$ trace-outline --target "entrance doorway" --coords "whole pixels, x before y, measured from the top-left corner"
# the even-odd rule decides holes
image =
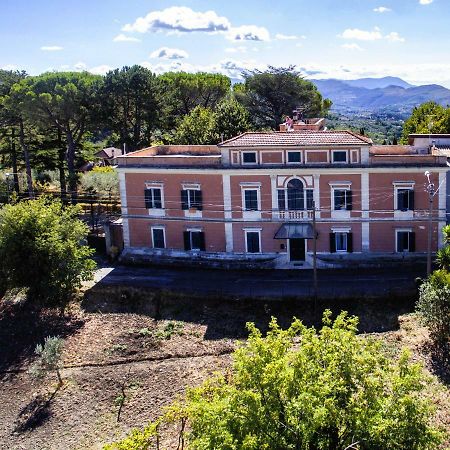
[[[297,261],[305,261],[305,239],[303,238],[295,238],[293,239],[289,239],[289,251],[290,261],[294,262]]]

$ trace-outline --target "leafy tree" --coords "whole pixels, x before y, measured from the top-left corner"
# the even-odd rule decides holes
[[[269,69],[263,72],[258,70],[244,73],[245,80],[244,85],[238,85],[235,89],[236,98],[246,107],[249,112],[252,123],[258,128],[268,128],[277,129],[284,116],[291,115],[296,107],[301,106],[305,108],[305,117],[311,117],[324,114],[331,106],[331,101],[327,99],[323,100],[321,95],[314,84],[309,81],[303,79],[294,66],[277,68],[269,65]]]
[[[221,101],[217,107],[214,113],[215,127],[215,134],[219,140],[226,140],[238,135],[250,129],[251,127],[248,113],[245,108],[234,99]]]
[[[37,359],[30,369],[30,373],[37,378],[41,378],[48,372],[54,371],[57,375],[59,387],[63,383],[60,371],[60,364],[64,342],[62,338],[49,336],[45,338],[44,345],[38,343],[35,350],[35,352]]]
[[[273,318],[266,337],[251,323],[248,341],[235,352],[233,368],[230,373],[210,379],[203,386],[189,390],[185,404],[174,404],[163,418],[151,424],[141,432],[135,431],[126,439],[106,448],[121,450],[148,448],[158,433],[158,426],[168,422],[181,420],[181,430],[188,423],[189,432],[185,436],[190,449],[259,449],[331,450],[352,448],[362,450],[395,449],[435,449],[442,440],[442,433],[430,425],[431,405],[422,395],[425,381],[421,366],[410,362],[409,354],[403,353],[395,363],[381,351],[381,343],[356,336],[358,319],[341,313],[333,323],[330,318],[331,312],[324,313],[323,328],[318,332],[313,328],[308,328],[296,319],[287,330],[282,330]]]
[[[121,69],[116,69],[107,73],[105,77],[103,90],[104,102],[105,123],[109,124],[112,132],[117,133],[119,140],[113,143],[121,146],[125,143],[127,151],[133,151],[150,143],[151,131],[155,128],[160,107],[158,82],[155,75],[149,70],[137,65],[130,67],[126,66]]]
[[[24,201],[13,205],[7,205],[0,209],[0,270],[4,275],[9,288],[29,288],[30,298],[52,305],[64,306],[84,280],[92,279],[95,263],[90,258],[94,251],[81,243],[87,236],[88,229],[78,218],[79,208],[75,206],[64,207],[60,201],[52,201],[48,198],[42,197],[37,200]]]
[[[91,171],[83,174],[80,180],[80,184],[85,191],[99,195],[110,196],[119,196],[119,184],[118,173],[111,167],[98,167],[100,168],[95,168]]]
[[[77,193],[77,178],[75,165],[77,150],[86,134],[95,125],[99,115],[99,92],[102,85],[102,77],[85,72],[52,72],[24,79],[14,87],[13,93],[24,100],[21,104],[21,110],[32,120],[44,127],[54,126],[60,132],[66,143],[66,157],[69,176],[69,187],[73,201],[76,201]]]
[[[176,72],[168,72],[159,76],[163,98],[163,112],[165,116],[166,128],[169,128],[176,124],[180,116],[189,114],[192,110],[198,106],[214,109],[219,102],[230,92],[231,82],[229,78],[223,75],[201,72],[196,73]]]
[[[174,140],[176,144],[194,145],[209,144],[217,143],[217,136],[215,132],[215,118],[211,109],[200,106],[197,106],[188,114],[184,116],[176,130]]]
[[[414,109],[410,117],[405,122],[403,128],[403,133],[401,142],[405,144],[408,143],[408,135],[413,134],[446,133],[450,133],[450,108],[446,108],[432,101],[422,104]]]

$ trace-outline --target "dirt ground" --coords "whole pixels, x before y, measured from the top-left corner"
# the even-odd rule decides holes
[[[216,299],[204,302],[197,299],[170,299],[159,293],[146,293],[143,298],[136,292],[102,291],[88,293],[81,306],[74,306],[69,316],[61,317],[54,311],[34,312],[14,307],[7,308],[0,312],[0,449],[49,450],[101,449],[104,444],[124,436],[133,427],[140,427],[159,416],[164,407],[184,392],[187,386],[197,385],[208,376],[229,366],[236,341],[245,337],[245,322],[251,320],[263,327],[274,314],[286,325],[294,315],[310,323],[316,319],[310,304],[304,305],[294,301],[278,303],[227,302]],[[374,304],[358,305],[335,305],[335,310],[345,308],[361,316],[362,329],[383,341],[387,349],[394,357],[402,346],[410,348],[415,359],[423,362],[430,371],[435,370],[428,349],[429,340],[427,332],[409,312],[413,304],[391,305]],[[64,336],[64,385],[56,391],[56,376],[50,375],[41,380],[34,380],[27,371],[33,359],[33,348],[48,335]],[[436,423],[450,430],[450,392],[434,374],[426,392],[437,405]],[[120,397],[124,391],[125,396],[119,419]]]

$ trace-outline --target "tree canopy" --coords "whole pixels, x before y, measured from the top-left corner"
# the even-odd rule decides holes
[[[396,361],[384,354],[379,343],[374,340],[357,336],[357,318],[341,313],[333,322],[329,310],[324,314],[323,327],[319,330],[307,327],[296,319],[287,330],[281,329],[274,318],[266,337],[251,323],[248,341],[235,352],[233,367],[229,373],[209,379],[203,386],[189,390],[185,401],[173,405],[162,419],[151,424],[141,432],[135,431],[123,441],[105,448],[118,450],[147,448],[165,423],[183,420],[189,430],[184,436],[188,449],[269,450],[289,449],[296,450],[330,450],[355,448],[361,450],[396,449],[435,449],[441,441],[441,432],[429,425],[432,413],[429,401],[421,395],[425,382],[421,366],[411,362],[407,353],[403,353]]]

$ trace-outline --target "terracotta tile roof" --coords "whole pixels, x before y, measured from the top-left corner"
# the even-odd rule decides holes
[[[411,146],[407,145],[375,145],[371,147],[370,152],[371,155],[400,155],[417,154],[417,149]]]
[[[302,131],[280,132],[247,132],[217,145],[227,147],[247,147],[270,146],[310,146],[333,145],[363,145],[372,144],[371,139],[356,134],[350,131],[335,131],[328,130],[324,131]]]

